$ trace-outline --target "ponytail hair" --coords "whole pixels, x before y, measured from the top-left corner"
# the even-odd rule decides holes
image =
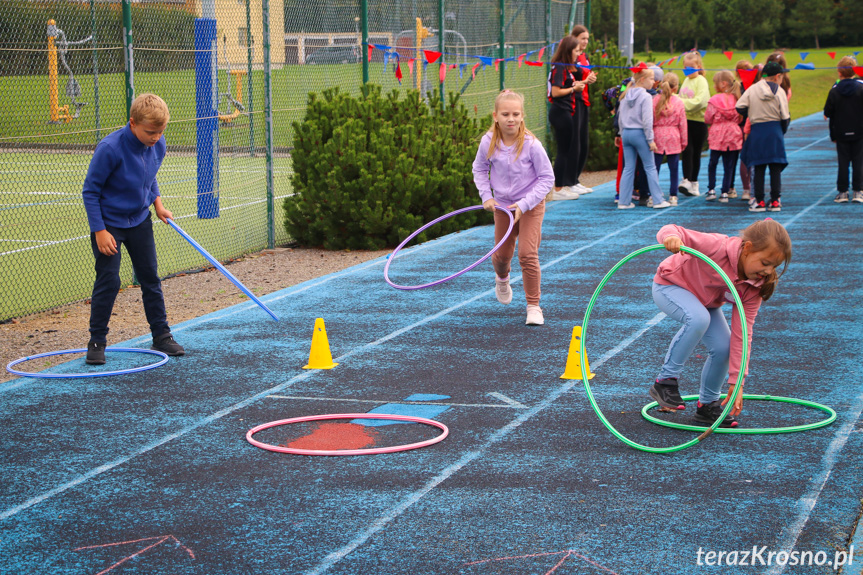
[[[498,123],[495,120],[489,130],[492,134],[487,157],[490,160],[498,148],[503,139]],[[522,94],[507,89],[500,92],[495,99],[494,109],[496,113],[500,102],[507,99],[518,101],[521,106],[523,115],[524,105],[524,98]],[[522,151],[526,135],[535,138],[535,137],[527,128],[523,117],[516,138],[516,159],[518,159]]]
[[[767,301],[772,296],[779,278],[786,272],[792,256],[792,248],[790,236],[785,228],[775,220],[769,218],[757,221],[740,232],[742,243],[751,242],[751,250],[756,251],[761,251],[775,247],[783,253],[783,268],[778,274],[775,270],[770,277],[766,278],[760,289],[760,295],[763,301]]]
[[[726,82],[729,87],[729,91],[726,93],[730,93],[735,96],[735,100],[739,99],[742,93],[740,81],[736,80],[734,73],[728,70],[719,70],[714,74],[713,79],[714,85],[718,91],[719,82]]]
[[[665,116],[671,113],[671,98],[673,94],[673,90],[679,86],[679,80],[677,76],[674,72],[669,72],[664,75],[659,87],[661,92],[660,96],[654,108],[654,112],[656,116]]]

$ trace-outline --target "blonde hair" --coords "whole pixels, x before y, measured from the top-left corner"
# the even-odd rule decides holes
[[[699,75],[705,76],[705,73],[702,59],[700,53],[696,51],[690,51],[685,54],[683,58],[684,67],[688,59],[689,60],[694,60],[697,65]]]
[[[726,92],[732,94],[736,100],[740,98],[741,94],[741,82],[735,79],[734,73],[728,70],[719,70],[714,74],[713,79],[714,86],[717,92],[719,91],[719,84],[722,82],[726,82],[729,88]]]
[[[655,115],[664,116],[671,113],[671,99],[673,92],[679,85],[679,77],[673,72],[667,72],[663,77],[663,79],[659,87],[661,92],[660,96],[654,108]]]
[[[170,116],[167,105],[163,99],[157,95],[149,93],[144,93],[135,98],[130,107],[130,119],[134,120],[136,124],[147,123],[157,126],[164,126],[168,123]]]
[[[655,78],[653,68],[645,67],[633,73],[633,85],[638,85],[645,81],[649,78],[652,86]],[[648,66],[648,63],[641,62],[635,67],[642,66]]]
[[[769,55],[765,63],[776,62],[780,64],[783,69],[787,69],[787,62],[783,51],[776,51]],[[787,95],[791,88],[791,84],[789,74],[783,72],[780,85]]]
[[[495,99],[494,106],[494,111],[497,112],[499,107],[499,103],[504,100],[517,100],[521,106],[523,115],[524,108],[524,97],[519,93],[508,90],[502,90]],[[487,158],[490,160],[496,151],[503,138],[497,121],[493,121],[493,123],[489,130],[492,135]],[[516,159],[518,159],[522,150],[526,136],[535,137],[526,127],[523,116],[516,138]]]
[[[762,251],[775,247],[783,253],[783,269],[778,273],[774,270],[773,274],[767,278],[760,288],[760,296],[765,302],[772,296],[779,278],[786,272],[792,256],[792,246],[790,237],[786,229],[777,221],[769,218],[757,221],[740,232],[742,243],[751,242],[751,251]]]
[[[852,56],[845,56],[841,58],[837,66],[840,77],[841,76],[844,78],[852,78],[855,74],[853,67],[857,66],[857,60]]]

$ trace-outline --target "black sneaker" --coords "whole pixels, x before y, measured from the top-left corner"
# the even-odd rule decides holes
[[[106,363],[105,353],[106,343],[104,342],[97,342],[90,340],[87,345],[87,352],[85,362],[90,365],[102,365]]]
[[[724,408],[719,400],[706,404],[698,403],[697,409],[694,418],[697,422],[712,426],[713,424],[723,412]],[[719,427],[730,428],[738,426],[738,421],[733,416],[727,415]]]
[[[678,381],[675,377],[656,381],[649,391],[649,395],[658,403],[661,408],[676,410],[685,410],[685,404],[680,395],[678,389]]]
[[[169,356],[181,356],[185,354],[184,348],[176,342],[170,332],[166,333],[153,339],[153,344],[151,347],[152,350],[160,351]]]

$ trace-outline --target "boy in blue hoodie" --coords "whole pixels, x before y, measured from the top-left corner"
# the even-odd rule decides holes
[[[624,166],[621,182],[618,210],[633,208],[632,198],[636,167],[636,159],[640,158],[643,164],[654,209],[670,208],[670,203],[664,199],[660,187],[653,152],[656,148],[653,138],[654,113],[652,96],[647,92],[647,88],[652,88],[654,84],[654,72],[642,63],[636,69],[633,80],[626,92],[620,104],[618,119],[624,156]]]
[[[853,78],[857,62],[852,56],[844,56],[838,64],[839,81],[830,89],[824,109],[824,114],[829,120],[830,139],[836,143],[838,160],[837,195],[833,201],[837,203],[845,203],[849,201],[849,164],[852,172],[851,185],[853,192],[852,202],[863,203],[863,81]]]
[[[157,217],[165,223],[174,216],[162,204],[156,174],[166,154],[166,143],[163,134],[169,118],[167,104],[155,94],[141,94],[131,104],[129,124],[105,137],[95,149],[83,187],[83,200],[91,232],[91,244],[95,260],[96,277],[91,299],[90,338],[87,347],[86,364],[104,365],[109,322],[116,297],[121,285],[119,273],[121,258],[119,247],[125,243],[136,277],[141,286],[144,309],[153,337],[152,349],[174,356],[184,355],[184,350],[172,337],[168,323],[157,265],[152,223],[149,207],[153,205]]]

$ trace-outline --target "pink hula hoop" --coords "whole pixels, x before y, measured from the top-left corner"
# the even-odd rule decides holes
[[[256,447],[274,452],[301,455],[324,456],[367,455],[392,453],[410,450],[428,446],[442,441],[449,433],[447,426],[442,423],[427,418],[389,414],[363,413],[344,413],[342,414],[329,414],[306,416],[274,421],[257,426],[249,430],[246,435],[247,441]],[[259,442],[252,437],[257,433],[273,427],[311,421],[328,420],[333,419],[379,419],[403,421],[419,423],[436,427],[442,430],[441,434],[431,439],[415,443],[379,448],[344,450],[314,450],[283,447]]]

